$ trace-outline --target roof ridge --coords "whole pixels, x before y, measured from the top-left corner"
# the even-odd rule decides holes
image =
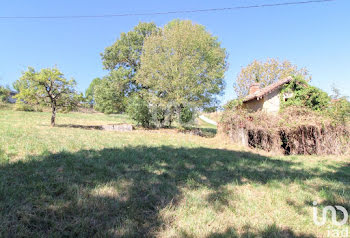
[[[244,98],[243,102],[247,102],[252,100],[255,99],[259,100],[261,98],[266,95],[270,93],[274,90],[285,84],[290,82],[293,78],[290,76],[289,76],[285,78],[277,81],[272,84],[269,85],[265,87],[260,89],[253,94],[249,95]]]

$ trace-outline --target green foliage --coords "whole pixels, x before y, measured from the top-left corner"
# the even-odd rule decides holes
[[[2,86],[0,86],[0,102],[7,102],[8,99],[10,95],[10,89],[6,88]]]
[[[120,113],[125,111],[126,103],[126,97],[128,94],[129,76],[131,71],[123,68],[119,68],[119,69],[111,71],[109,75],[103,78],[96,82],[98,82],[94,87],[94,104],[95,102],[94,108],[98,111],[108,114],[116,113]]]
[[[152,22],[150,23],[144,23],[140,22],[133,30],[126,33],[122,33],[115,43],[105,49],[104,53],[101,54],[104,68],[111,71],[110,75],[100,80],[95,80],[89,88],[87,94],[87,98],[90,103],[95,103],[94,108],[99,111],[106,113],[113,113],[124,112],[126,104],[127,96],[145,87],[135,81],[134,77],[141,64],[141,56],[145,38],[149,36],[160,29]]]
[[[151,119],[151,115],[149,110],[148,103],[137,94],[134,94],[133,96],[129,98],[128,103],[127,110],[126,110],[129,116],[139,124],[140,124],[144,127],[149,127],[150,125]]]
[[[223,106],[224,110],[233,110],[237,108],[238,106],[242,105],[242,100],[238,99],[234,99],[229,101]]]
[[[95,78],[90,84],[88,88],[86,89],[85,94],[85,101],[92,107],[95,103],[95,99],[94,95],[95,87],[100,83],[102,79],[100,78]]]
[[[214,105],[213,106],[209,106],[204,108],[203,111],[203,112],[210,113],[218,111],[218,110],[220,107],[221,106]]]
[[[141,60],[142,64],[136,76],[136,82],[146,88],[144,92],[146,98],[154,107],[160,125],[164,125],[163,120],[169,119],[171,124],[172,119],[176,117],[181,110],[185,105],[190,105],[193,110],[203,109],[212,107],[217,101],[215,97],[223,92],[224,84],[223,80],[227,65],[226,58],[226,51],[220,45],[216,37],[207,32],[203,26],[194,24],[190,21],[183,21],[177,20],[171,22],[158,32],[151,35],[145,39]]]
[[[311,109],[315,111],[320,111],[325,109],[329,106],[330,98],[327,93],[316,87],[310,85],[304,80],[300,77],[294,77],[294,79],[282,89],[281,94],[281,103],[282,108],[293,106],[306,107]],[[285,101],[283,96],[287,94],[293,95]]]
[[[350,121],[350,103],[345,96],[341,98],[337,99],[332,102],[328,110],[329,115],[337,122],[341,122],[343,124]]]
[[[350,121],[350,102],[349,102],[347,97],[343,96],[341,96],[340,90],[334,87],[332,89],[333,93],[332,97],[331,95],[332,100],[330,105],[328,109],[328,114],[337,122],[341,122],[339,123],[345,124]]]
[[[51,126],[55,125],[56,110],[68,111],[74,109],[78,105],[80,98],[75,89],[76,83],[74,80],[67,80],[61,72],[56,68],[46,68],[36,72],[34,68],[29,67],[27,71],[22,74],[21,78],[14,83],[14,86],[19,93],[15,97],[17,100],[17,108],[25,110],[30,107],[50,106],[52,110]]]
[[[258,82],[261,87],[265,87],[271,84],[276,82],[281,79],[294,75],[299,76],[309,81],[311,78],[307,69],[303,68],[299,68],[295,65],[293,65],[290,61],[286,60],[282,62],[278,59],[272,59],[268,58],[265,62],[261,61],[255,60],[247,66],[241,69],[241,71],[237,77],[236,81],[234,85],[234,89],[238,97],[241,98],[248,95],[250,86],[254,83]]]
[[[144,86],[140,84],[135,81],[134,77],[136,73],[139,69],[141,65],[141,56],[144,43],[144,40],[153,33],[158,32],[159,29],[153,22],[149,23],[144,23],[140,22],[133,30],[126,33],[121,33],[120,37],[116,41],[112,46],[107,47],[101,55],[104,68],[111,71],[120,69],[122,68],[130,71],[129,76],[128,74],[129,80],[127,86],[128,86],[125,90],[129,93],[141,90]]]
[[[34,107],[22,101],[17,101],[15,105],[14,110],[19,111],[35,111]]]
[[[187,107],[182,108],[179,115],[179,121],[181,125],[186,125],[192,122],[193,122],[195,113],[191,108],[186,106]]]
[[[113,45],[106,48],[104,53],[101,54],[103,63],[105,69],[112,70],[121,68],[131,69],[134,74],[141,65],[140,58],[145,38],[149,36],[153,33],[158,31],[158,28],[153,22],[149,23],[144,23],[140,22],[132,31],[125,33],[121,33],[120,37]]]

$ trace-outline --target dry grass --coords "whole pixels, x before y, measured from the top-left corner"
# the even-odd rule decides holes
[[[207,138],[186,134],[163,131],[137,131],[120,133],[61,126],[49,128],[49,113],[17,112],[2,110],[0,114],[0,142],[1,146],[0,161],[0,237],[7,237],[141,237],[321,237],[327,235],[328,226],[316,227],[312,220],[312,201],[318,201],[322,207],[329,205],[341,205],[350,210],[349,157],[284,156],[274,156],[268,153],[260,154],[228,144],[217,138]],[[78,125],[98,125],[106,123],[130,122],[126,117],[94,114],[71,113],[58,115],[57,125],[73,124]]]
[[[350,135],[350,125],[345,124],[335,121],[330,117],[319,112],[312,111],[309,109],[297,107],[289,107],[276,114],[269,114],[262,111],[251,113],[244,110],[226,111],[223,115],[221,123],[219,125],[219,133],[228,135],[233,140],[239,140],[241,134],[243,133],[247,136],[249,145],[253,147],[271,151],[280,152],[288,154],[299,154],[338,155],[350,153],[349,147]]]

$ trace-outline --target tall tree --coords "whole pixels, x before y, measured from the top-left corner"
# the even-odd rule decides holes
[[[138,25],[133,28],[133,30],[126,33],[121,33],[120,38],[118,38],[114,44],[110,46],[105,49],[104,53],[101,54],[102,58],[102,62],[105,69],[110,70],[116,70],[120,68],[131,70],[131,73],[129,74],[130,80],[130,91],[140,86],[141,85],[136,85],[133,79],[137,71],[140,67],[141,63],[140,57],[141,57],[144,40],[153,33],[159,31],[159,28],[153,22],[149,23],[144,23],[140,22]]]
[[[294,76],[301,77],[308,81],[311,80],[311,76],[306,68],[299,68],[288,60],[282,61],[278,59],[269,58],[265,61],[261,61],[255,60],[246,67],[242,68],[238,76],[234,85],[234,89],[236,93],[239,98],[246,96],[249,92],[249,88],[251,84],[256,82],[260,83],[260,86],[263,87],[267,86],[281,79],[285,78],[289,76]]]
[[[161,31],[154,33],[145,39],[141,60],[142,64],[136,76],[137,83],[144,85],[147,89],[146,94],[149,101],[154,105],[158,105],[162,108],[166,108],[173,112],[169,107],[173,107],[175,113],[179,114],[182,109],[189,107],[195,110],[201,108],[205,108],[211,106],[216,100],[216,96],[222,93],[224,86],[223,78],[227,67],[227,57],[226,50],[221,47],[220,43],[216,37],[207,32],[204,26],[187,21],[174,20],[166,25]]]
[[[109,75],[101,79],[94,87],[93,96],[94,94],[94,103],[95,103],[94,107],[96,110],[107,114],[124,112],[126,105],[126,98],[129,94],[128,90],[131,71],[123,68],[119,68],[119,69],[111,71]]]
[[[94,88],[89,94],[93,93],[94,108],[105,113],[115,113],[124,111],[126,100],[125,96],[136,92],[145,87],[135,81],[135,76],[141,65],[141,57],[144,41],[149,36],[153,33],[159,31],[159,29],[153,22],[149,23],[143,23],[141,22],[127,33],[122,33],[113,45],[107,47],[103,53],[101,53],[102,61],[104,68],[110,71],[110,74],[99,81],[95,79],[92,83],[89,88]],[[112,91],[114,90],[122,90],[120,91]]]
[[[39,71],[35,71],[35,68],[29,67],[27,71],[23,73],[21,77],[15,84],[16,88],[19,92],[16,96],[18,104],[23,101],[29,104],[36,104],[50,105],[52,114],[51,119],[51,126],[55,126],[56,114],[58,109],[70,110],[77,105],[79,96],[75,90],[76,82],[73,80],[67,80],[61,72],[56,68],[46,68]]]

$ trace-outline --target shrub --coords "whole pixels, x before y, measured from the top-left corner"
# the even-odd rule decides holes
[[[0,102],[7,102],[10,95],[10,90],[4,87],[0,86]]]
[[[35,111],[33,107],[33,106],[30,105],[18,100],[15,105],[15,108],[13,108],[17,111]]]
[[[127,110],[126,108],[127,113],[131,118],[144,127],[148,127],[150,126],[151,116],[149,109],[148,103],[142,98],[138,95],[134,95],[129,99],[128,103]]]
[[[179,123],[182,125],[186,125],[192,122],[193,122],[195,112],[194,114],[194,112],[191,108],[186,106],[187,107],[182,108],[182,109],[179,114]]]
[[[242,100],[238,99],[234,99],[229,101],[223,106],[224,110],[231,110],[235,109],[239,106],[242,105]]]
[[[305,107],[309,108],[315,111],[320,111],[325,109],[329,106],[330,98],[327,93],[316,87],[310,85],[304,80],[299,77],[294,77],[294,80],[292,81],[283,88],[281,93],[282,109],[290,106]],[[293,96],[286,101],[283,100],[283,95],[286,93],[293,93]]]
[[[343,124],[344,124],[349,121],[350,121],[350,103],[344,96],[343,98],[337,99],[332,102],[327,112],[334,120],[335,122],[339,122]]]

